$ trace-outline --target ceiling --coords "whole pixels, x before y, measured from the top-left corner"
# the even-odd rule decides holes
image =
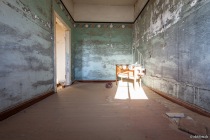
[[[105,5],[120,6],[129,6],[127,5],[132,6],[130,5],[134,6],[134,4],[135,4],[137,0],[73,0],[73,3],[76,4],[88,4],[101,5]]]
[[[126,22],[133,23],[138,16],[141,11],[149,0],[61,0],[73,18],[75,22]]]

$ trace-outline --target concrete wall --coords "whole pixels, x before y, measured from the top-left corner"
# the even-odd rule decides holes
[[[53,49],[51,17],[51,1],[49,0],[44,1],[40,2],[36,1],[8,0],[1,0],[0,3],[0,80],[0,111],[30,99],[43,93],[48,92],[53,90]]]
[[[75,4],[74,7],[74,20],[77,21],[82,21],[99,22],[133,22],[134,20],[134,7],[132,6],[115,6],[101,5],[83,4]]]
[[[71,23],[64,11],[62,11],[54,0],[45,0],[46,1],[38,0],[34,1],[30,0],[1,0],[0,3],[0,112],[12,107],[18,104],[26,101],[31,99],[35,97],[54,90],[54,51],[53,42],[54,44],[53,35],[53,22],[52,13],[53,15],[52,4],[54,3],[53,7],[61,17],[65,20],[67,24],[71,25]]]
[[[122,28],[122,24],[113,24],[110,29],[110,24],[77,24],[75,29],[73,33],[74,37],[73,38],[73,45],[75,49],[74,51],[75,55],[75,80],[115,80],[115,64],[123,64],[130,63],[132,60],[131,50],[132,40],[132,25],[125,25],[125,28]]]
[[[168,0],[164,1],[156,0],[151,0],[135,24],[134,34],[134,40],[133,47],[140,50],[145,60],[145,66],[147,70],[147,75],[143,80],[146,85],[159,90],[165,93],[201,107],[206,110],[210,111],[210,43],[209,35],[210,37],[210,0],[186,0],[174,1]]]

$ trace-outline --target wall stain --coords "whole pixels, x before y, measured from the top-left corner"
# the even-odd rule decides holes
[[[47,13],[45,12],[44,11],[41,7],[37,6],[37,10],[45,17],[47,17]]]
[[[10,71],[8,70],[6,71],[0,70],[0,77],[6,77],[11,73],[12,73],[11,69]]]
[[[36,52],[45,56],[52,56],[53,51],[53,47],[51,46],[47,48],[43,48],[41,43],[37,42],[35,43],[37,44],[33,44],[30,46],[26,46],[19,44],[21,43],[10,42],[6,42],[4,43],[0,41],[0,42],[2,45],[1,44],[0,49],[4,49],[6,51],[11,51],[9,50],[20,52],[24,54],[26,54]]]
[[[9,93],[6,88],[2,88],[4,89],[0,89],[0,98],[3,99],[11,101],[16,101],[14,102],[19,101],[21,100],[21,97],[18,95],[14,95],[13,93]]]
[[[18,41],[19,42],[23,40],[24,39],[29,39],[31,37],[31,33],[28,33],[20,34],[20,31],[17,29],[11,27],[1,22],[0,23],[0,37],[3,36],[7,35],[14,38],[18,38],[17,42]]]
[[[17,35],[17,34],[18,30],[17,32],[14,28],[11,28],[11,27],[7,25],[2,23],[1,21],[0,24],[0,34],[3,35],[8,35],[12,34]]]
[[[51,80],[41,81],[37,81],[37,82],[32,84],[33,87],[37,88],[39,86],[44,86],[49,85],[54,83],[54,79],[49,79]]]
[[[3,99],[6,97],[7,97],[7,95],[6,88],[2,88],[1,90],[0,88],[0,98]]]
[[[28,65],[27,66],[25,70],[29,70],[27,69],[31,70],[40,71],[40,70],[49,71],[51,68],[47,66],[43,63],[40,61],[41,60],[35,57],[29,56],[30,57],[26,57],[25,59]]]
[[[37,43],[35,45],[34,43],[31,47],[27,48],[29,52],[30,51],[35,50],[39,52],[41,54],[45,56],[51,56],[53,53],[53,47],[51,46],[47,48],[43,48],[42,45],[43,44]]]
[[[40,33],[36,35],[39,36],[41,38],[46,40],[47,41],[51,42],[52,40],[52,35],[51,34],[45,35]]]
[[[19,101],[22,99],[21,96],[17,95],[9,95],[7,99],[7,100],[12,101],[18,102]]]
[[[52,71],[52,68],[46,65],[41,61],[37,58],[32,56],[28,56],[30,57],[25,57],[25,61],[27,62],[27,65],[25,65],[21,64],[23,65],[18,64],[20,65],[16,64],[10,65],[5,64],[5,68],[12,70],[21,71],[30,71],[28,70],[37,71]]]

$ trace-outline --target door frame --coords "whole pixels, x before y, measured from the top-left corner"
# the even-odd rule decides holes
[[[53,27],[54,33],[54,59],[53,57],[54,61],[54,92],[57,92],[57,70],[56,65],[57,67],[56,60],[56,56],[57,58],[56,53],[57,55],[56,50],[56,18],[58,18],[65,27],[66,28],[65,31],[65,76],[66,84],[67,86],[72,84],[71,73],[71,67],[72,69],[71,62],[71,29],[64,21],[59,15],[59,13],[58,15],[54,9],[53,15],[53,19],[54,29]]]

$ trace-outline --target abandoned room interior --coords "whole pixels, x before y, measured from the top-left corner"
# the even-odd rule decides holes
[[[210,139],[210,5],[210,0],[0,0],[0,140],[111,140],[164,140],[169,139],[174,140],[181,139]]]

